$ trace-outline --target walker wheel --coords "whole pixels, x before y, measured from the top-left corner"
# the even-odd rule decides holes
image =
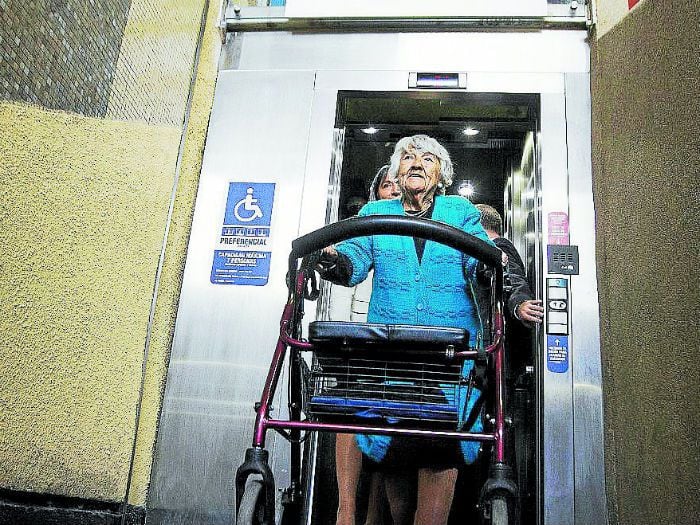
[[[262,476],[256,474],[252,474],[247,478],[244,491],[237,514],[236,521],[236,525],[267,525],[264,518],[265,512],[265,498],[264,485]]]
[[[500,494],[495,494],[483,505],[481,519],[481,525],[517,525],[518,523],[512,503],[508,495]]]
[[[491,501],[491,525],[512,525],[512,523],[509,519],[508,503],[506,498],[502,496],[496,496]]]

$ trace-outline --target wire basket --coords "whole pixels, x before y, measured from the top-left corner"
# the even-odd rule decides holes
[[[434,341],[424,342],[394,340],[390,341],[350,339],[346,337],[324,342],[314,353],[310,372],[305,379],[305,413],[315,420],[359,419],[369,423],[380,421],[391,423],[403,421],[455,429],[463,416],[460,412],[465,404],[469,382],[461,362],[447,357],[455,346]]]

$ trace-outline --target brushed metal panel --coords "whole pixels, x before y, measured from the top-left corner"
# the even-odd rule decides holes
[[[241,26],[235,23],[243,21],[257,21],[265,24],[265,28],[269,31],[273,27],[280,27],[280,30],[293,30],[286,26],[289,22],[286,6],[259,7],[255,6],[236,5],[226,2],[222,8],[221,22],[227,24],[229,30],[241,30]],[[569,3],[560,3],[562,0],[547,0],[546,5],[546,11],[541,12],[541,22],[549,27],[553,19],[575,20],[585,24],[586,20],[586,6],[582,3],[575,7]],[[498,27],[499,19],[491,16],[480,19],[481,27],[485,25],[492,29]],[[541,29],[535,23],[535,11],[526,14],[521,13],[523,24],[527,19],[532,24],[531,29]],[[317,18],[306,19],[309,25],[307,29],[318,29],[320,24],[329,19]],[[397,24],[399,20],[411,28],[414,21],[409,17],[391,17],[388,19]],[[519,18],[507,17],[502,17],[503,27],[513,29],[513,23]],[[436,10],[429,16],[422,18],[422,22],[437,25]],[[453,19],[441,18],[439,27],[447,30],[445,24]],[[470,16],[474,28],[480,28],[479,21]],[[332,26],[332,22],[321,26],[327,29]],[[462,27],[454,25],[455,30],[467,30]],[[377,24],[380,20],[374,18],[373,23]],[[367,26],[367,18],[361,21]],[[458,21],[466,19],[457,17]],[[506,11],[512,14],[516,11]],[[420,16],[416,11],[415,16]]]
[[[356,0],[350,3],[337,0],[326,0],[320,3],[313,0],[286,0],[285,16],[290,17],[314,18],[331,17],[353,17],[366,18],[389,17],[403,18],[420,17],[499,17],[503,16],[510,17],[522,16],[527,17],[544,16],[547,12],[547,2],[543,0],[522,0],[516,3],[500,3],[487,0],[473,0],[469,2],[446,0],[435,4],[423,2],[419,0],[405,0],[400,3],[374,0]]]
[[[552,373],[547,369],[546,350],[540,353],[540,363],[542,418],[541,434],[542,454],[542,524],[547,525],[574,525],[574,490],[572,390],[571,366],[566,373]],[[545,254],[548,235],[548,213],[555,211],[568,211],[567,149],[566,138],[567,125],[565,119],[566,102],[564,94],[543,94],[541,98],[541,128],[539,142],[541,157],[541,196],[542,236],[540,243]],[[546,349],[546,329],[539,329],[540,348]],[[575,338],[570,336],[570,345],[575,344]],[[546,301],[546,288],[541,294]],[[546,279],[546,267],[541,270]]]
[[[253,404],[259,398],[279,328],[279,318],[286,299],[285,275],[291,240],[297,237],[304,172],[314,77],[313,72],[227,72],[219,75],[208,134],[193,221],[156,449],[148,507],[149,522],[176,525],[182,523],[225,524],[233,523],[234,475],[252,438]],[[269,283],[263,286],[212,285],[209,280],[213,256],[223,219],[228,187],[230,181],[276,182],[271,230],[272,252]],[[288,484],[286,442],[270,432],[271,465],[280,487]],[[278,410],[284,405],[279,399]]]
[[[466,89],[442,90],[439,91],[515,93],[563,93],[565,89],[563,75],[556,73],[521,73],[471,71],[466,74]],[[404,71],[321,71],[317,72],[316,87],[318,91],[339,89],[348,90],[371,91],[413,91],[407,88],[409,74],[417,69],[413,69]]]
[[[242,38],[242,48],[239,66],[242,70],[297,69],[365,71],[370,70],[445,71],[532,73],[589,72],[589,51],[586,31],[559,31],[545,30],[530,33],[486,32],[462,33],[453,32],[437,33],[368,33],[300,34],[288,32],[242,33],[235,38]]]
[[[572,328],[576,337],[575,358],[572,362],[573,386],[575,489],[575,524],[580,525],[606,525],[607,521],[604,457],[602,391],[602,374],[600,348],[599,308],[596,272],[595,243],[595,223],[592,184],[591,145],[591,111],[589,75],[567,74],[566,79],[566,108],[569,178],[571,244],[579,246],[580,274],[571,278],[572,309]]]

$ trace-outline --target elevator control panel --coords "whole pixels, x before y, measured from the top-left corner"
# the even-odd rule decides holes
[[[563,278],[547,278],[546,303],[546,319],[547,347],[546,352],[547,368],[550,372],[559,373],[568,372],[569,364],[569,293],[568,280]]]
[[[568,335],[569,331],[568,310],[569,301],[568,280],[561,278],[547,278],[547,292],[546,315],[547,328],[546,331],[549,334],[559,334]]]
[[[578,247],[573,245],[547,245],[548,273],[552,274],[579,275],[579,260]]]

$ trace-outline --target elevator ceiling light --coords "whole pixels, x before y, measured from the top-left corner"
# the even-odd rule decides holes
[[[369,126],[369,127],[361,129],[361,131],[367,134],[374,134],[378,132],[380,130],[372,126]]]
[[[481,131],[477,129],[472,127],[468,127],[464,129],[463,132],[466,136],[474,136],[479,134],[480,132]]]
[[[464,181],[459,184],[457,190],[458,194],[463,197],[467,198],[471,198],[475,193],[475,188],[471,181]]]

